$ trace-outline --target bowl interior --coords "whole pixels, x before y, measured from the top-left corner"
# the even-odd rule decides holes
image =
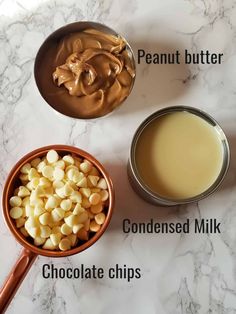
[[[55,66],[58,66],[62,64],[52,64],[47,61],[50,57],[55,55],[54,47],[57,45],[64,36],[75,32],[79,32],[84,30],[90,28],[96,29],[105,33],[113,35],[119,35],[114,30],[102,24],[93,22],[85,21],[68,24],[62,27],[55,31],[44,41],[39,50],[36,57],[34,67],[34,73],[36,84],[41,95],[48,104],[54,109],[58,112],[62,114],[70,117],[86,119],[78,114],[74,109],[66,105],[61,102],[55,97],[53,95],[57,94],[59,89],[66,88],[64,87],[57,87],[54,83],[52,78],[52,74],[55,70]],[[123,38],[126,43],[126,48],[128,52],[134,71],[135,71],[135,63],[133,51],[127,41]],[[130,93],[134,84],[135,76],[134,77],[129,92]],[[50,96],[46,91],[46,89],[50,89]],[[44,71],[45,67],[49,71]],[[69,96],[72,97],[77,97],[75,96]]]
[[[108,225],[110,221],[114,204],[114,191],[113,187],[112,182],[108,174],[101,164],[92,156],[86,152],[78,148],[64,145],[53,145],[41,148],[40,148],[26,155],[18,161],[9,174],[4,187],[2,200],[3,206],[3,211],[5,220],[9,228],[14,235],[18,242],[25,247],[38,254],[46,256],[56,257],[72,255],[80,252],[84,250],[90,246],[98,240],[104,232]],[[56,251],[43,249],[34,245],[32,240],[23,236],[23,234],[19,231],[15,225],[14,219],[11,218],[9,213],[10,209],[9,202],[10,197],[13,195],[15,188],[19,186],[21,182],[19,178],[20,170],[23,164],[29,162],[35,158],[45,156],[50,149],[56,150],[61,157],[67,154],[71,154],[80,157],[85,158],[91,162],[99,171],[105,179],[107,183],[109,195],[108,204],[105,208],[106,218],[104,223],[98,232],[93,235],[88,241],[79,241],[79,244],[75,247],[67,251]]]

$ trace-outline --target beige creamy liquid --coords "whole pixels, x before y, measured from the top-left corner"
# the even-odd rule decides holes
[[[207,190],[214,182],[217,178],[220,172],[223,161],[223,151],[220,138],[214,127],[201,118],[193,114],[186,112],[174,112],[163,116],[150,123],[145,129],[138,140],[136,150],[136,161],[139,174],[148,187],[154,192],[161,196],[171,199],[184,199],[196,196]]]

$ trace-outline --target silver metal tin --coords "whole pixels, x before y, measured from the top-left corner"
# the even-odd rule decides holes
[[[222,182],[227,172],[229,166],[230,160],[230,151],[228,142],[226,137],[223,131],[217,122],[209,115],[203,111],[199,109],[193,107],[183,106],[174,106],[159,110],[148,117],[144,120],[138,128],[135,133],[132,141],[128,163],[128,175],[131,185],[136,192],[144,199],[151,203],[156,205],[171,206],[196,202],[208,196],[214,192],[218,188]],[[167,114],[181,111],[185,111],[196,115],[202,118],[216,129],[221,140],[223,151],[223,162],[221,170],[218,177],[211,187],[204,192],[194,197],[180,200],[176,200],[165,198],[155,193],[147,186],[143,180],[139,175],[136,164],[135,155],[136,149],[136,145],[141,134],[148,124],[160,117]]]
[[[130,45],[124,36],[117,32],[113,29],[101,23],[89,21],[80,21],[78,22],[70,23],[56,30],[47,37],[40,47],[37,53],[34,64],[34,76],[37,87],[40,93],[43,98],[52,109],[57,113],[63,115],[61,116],[66,116],[78,119],[84,119],[89,120],[101,118],[106,117],[111,114],[124,103],[129,96],[133,88],[135,82],[136,76],[136,65],[135,56],[133,51]],[[82,118],[76,115],[72,114],[67,114],[63,111],[63,107],[59,106],[55,107],[48,101],[43,88],[40,83],[40,77],[38,73],[38,68],[42,67],[43,61],[49,49],[53,42],[57,42],[66,35],[71,33],[78,32],[82,31],[89,28],[93,28],[108,34],[119,36],[125,41],[127,50],[130,58],[135,75],[132,80],[132,83],[130,87],[129,94],[116,108],[104,116],[100,117],[92,118]],[[48,74],[51,75],[51,73]]]

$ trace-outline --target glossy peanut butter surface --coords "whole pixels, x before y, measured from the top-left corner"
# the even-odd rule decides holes
[[[42,67],[38,67],[39,75],[38,73],[40,89],[44,92],[44,97],[54,108],[63,113],[71,116],[83,118],[92,118],[102,116],[110,112],[120,104],[129,94],[132,87],[135,74],[134,67],[132,60],[131,52],[127,50],[126,43],[122,37],[106,33],[97,29],[89,28],[81,31],[69,33],[57,40],[51,41],[44,58],[42,58]]]
[[[208,189],[216,180],[221,170],[223,161],[223,151],[220,137],[215,128],[203,119],[193,114],[186,112],[177,112],[164,115],[151,122],[144,130],[137,143],[136,152],[136,162],[139,174],[147,186],[155,193],[163,197],[171,199],[185,199],[193,197],[202,193]]]

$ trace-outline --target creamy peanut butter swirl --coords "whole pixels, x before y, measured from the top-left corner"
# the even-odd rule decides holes
[[[135,73],[131,57],[126,47],[126,43],[123,38],[109,34],[93,29],[87,29],[83,31],[70,34],[64,37],[60,42],[55,60],[57,62],[64,59],[66,63],[57,66],[53,74],[53,81],[58,86],[64,88],[61,94],[63,98],[63,92],[69,93],[72,103],[76,104],[80,117],[96,117],[101,116],[111,111],[120,104],[128,95],[132,86]]]

